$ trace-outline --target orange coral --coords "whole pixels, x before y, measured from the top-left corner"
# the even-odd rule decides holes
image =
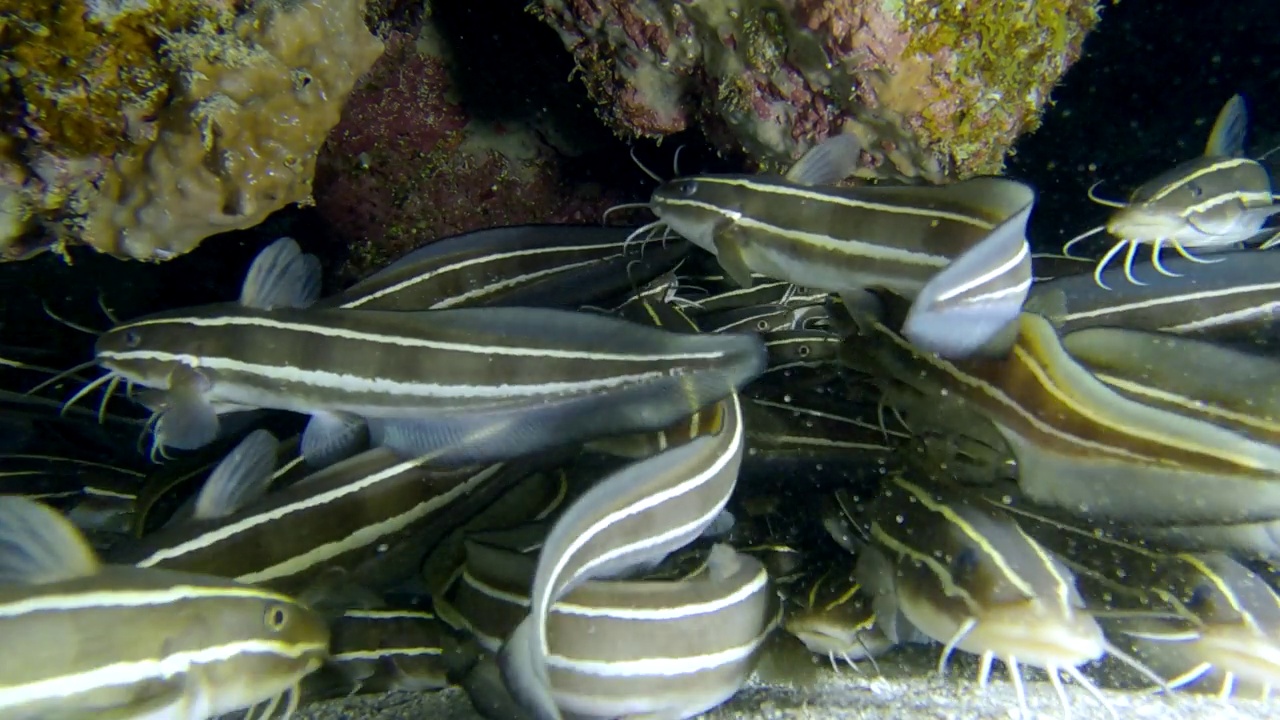
[[[194,0],[168,0],[148,8],[129,3],[113,3],[100,0],[0,0],[0,65],[9,78],[0,91],[6,106],[22,108],[21,124],[34,141],[57,146],[75,155],[109,154],[132,146],[137,127],[153,116],[168,100],[175,71],[167,67],[159,50],[162,36],[208,23],[225,27],[234,17],[232,6]]]

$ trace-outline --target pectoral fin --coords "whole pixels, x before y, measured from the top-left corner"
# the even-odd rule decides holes
[[[93,575],[99,571],[98,559],[80,532],[58,512],[38,502],[19,496],[0,496],[0,586],[12,584],[26,584],[33,585],[57,582]]]
[[[204,396],[209,388],[208,380],[193,368],[182,366],[172,372],[169,381],[169,389],[160,402],[148,402],[148,406],[157,411],[159,416],[154,429],[155,443],[154,450],[161,452],[166,448],[174,448],[182,450],[194,450],[213,442],[219,435],[219,421],[215,409]]]
[[[752,274],[746,262],[743,252],[743,246],[738,234],[739,232],[732,224],[717,230],[714,234],[714,242],[716,253],[719,263],[728,277],[741,287],[749,289],[752,285]]]
[[[369,442],[368,426],[364,419],[353,415],[338,413],[314,412],[301,438],[300,454],[311,468],[323,468],[348,458],[366,448]]]
[[[270,485],[276,467],[279,442],[268,430],[260,429],[250,434],[220,462],[203,485],[196,499],[193,517],[200,520],[212,520],[227,517],[255,503],[265,495]]]

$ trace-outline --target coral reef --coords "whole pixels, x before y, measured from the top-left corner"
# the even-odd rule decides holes
[[[287,204],[309,202],[316,155],[356,81],[382,53],[382,43],[365,29],[362,0],[67,0],[56,4],[34,0],[0,0],[0,88],[8,110],[0,140],[0,250],[11,259],[48,247],[80,242],[112,255],[159,261],[185,253],[214,233],[251,227]]]
[[[625,136],[661,137],[698,123],[723,150],[743,150],[764,169],[779,169],[834,131],[854,132],[864,141],[868,177],[929,180],[998,172],[1015,137],[1036,127],[1041,109],[1058,78],[1080,54],[1083,37],[1099,20],[1094,0],[819,0],[538,0],[531,8],[557,30],[577,61],[583,78],[605,121]]]
[[[323,218],[325,234],[349,251],[340,275],[356,278],[431,240],[488,226],[543,222],[594,223],[608,206],[634,198],[615,193],[616,181],[634,170],[620,146],[580,101],[581,88],[565,80],[567,63],[555,37],[514,7],[507,16],[492,8],[472,10],[433,2],[426,17],[386,36],[387,50],[349,98],[342,122],[333,130],[320,156],[315,184],[316,214]],[[611,168],[609,182],[597,182],[589,171],[602,163]],[[471,43],[478,34],[486,42],[482,48]]]

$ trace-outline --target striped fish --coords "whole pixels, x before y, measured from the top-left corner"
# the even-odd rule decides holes
[[[796,371],[811,372],[816,378],[830,378],[836,374],[836,365],[841,338],[827,330],[803,329],[770,331],[762,336],[768,355],[767,374],[786,376]]]
[[[1011,513],[1026,533],[1055,553],[1074,573],[1087,606],[1097,615],[1114,643],[1130,647],[1146,667],[1167,679],[1167,688],[1189,687],[1216,692],[1225,699],[1239,690],[1265,695],[1280,681],[1280,596],[1261,578],[1226,554],[1160,552],[1145,540],[1126,543],[1109,530],[1055,518],[1015,500],[1017,494],[987,495],[990,503]]]
[[[784,400],[771,397],[744,398],[744,413],[748,450],[754,463],[763,460],[800,459],[818,463],[841,461],[863,463],[888,455],[891,449],[886,438],[886,431],[876,424],[864,421],[846,407],[836,410],[837,403],[823,402],[819,392],[805,393],[787,393]],[[905,434],[891,431],[889,436],[905,440]]]
[[[1090,199],[1118,208],[1105,225],[1094,228],[1069,241],[1062,250],[1067,255],[1074,244],[1103,230],[1119,240],[1101,258],[1094,273],[1095,283],[1107,289],[1101,274],[1108,263],[1127,248],[1124,264],[1126,278],[1133,284],[1143,284],[1132,275],[1132,268],[1138,246],[1152,244],[1152,265],[1164,276],[1177,276],[1161,264],[1160,249],[1166,244],[1185,258],[1200,263],[1216,261],[1196,258],[1186,248],[1221,249],[1258,237],[1268,218],[1280,212],[1280,204],[1275,203],[1269,175],[1261,163],[1244,157],[1244,141],[1248,120],[1244,99],[1236,94],[1224,105],[1217,118],[1202,156],[1182,163],[1135,188],[1127,204],[1099,200],[1090,192]]]
[[[586,580],[551,605],[546,620],[547,661],[551,695],[560,711],[575,717],[612,718],[622,716],[690,717],[725,702],[745,682],[764,642],[779,618],[777,598],[764,567],[752,557],[736,553],[728,545],[715,545],[696,570],[683,569],[671,580]],[[546,524],[470,541],[466,572],[461,581],[457,606],[467,608],[481,643],[493,643],[526,615],[537,562],[536,549],[511,544],[520,534],[537,539],[547,528]]]
[[[522,225],[485,229],[439,240],[409,254],[337,295],[318,301],[317,307],[369,310],[417,311],[501,305],[571,308],[619,293],[673,267],[688,250],[686,243],[668,238],[631,238],[634,228],[603,227],[598,225]]]
[[[933,399],[932,416],[949,420],[940,430],[962,432],[971,421],[956,421],[977,412],[993,422],[1017,460],[1020,489],[1033,501],[1079,513],[1146,524],[1253,522],[1280,518],[1280,448],[1192,416],[1132,399],[1115,391],[1069,355],[1049,322],[1036,314],[1023,313],[1014,350],[1006,359],[951,361],[920,352],[883,325],[875,324],[879,339],[861,338],[849,341],[849,354],[874,355],[883,371]],[[926,422],[931,416],[922,414],[917,421]]]
[[[83,530],[90,532],[106,532],[116,534],[127,532],[133,517],[137,491],[144,474],[132,469],[82,458],[28,453],[0,454],[0,495],[22,495],[65,510],[69,519]]]
[[[860,553],[856,572],[860,584],[873,593],[875,614],[887,638],[896,641],[902,631],[896,617],[944,645],[938,671],[944,672],[951,653],[957,649],[981,656],[979,682],[986,686],[994,659],[1005,661],[1016,689],[1022,717],[1030,717],[1020,671],[1020,662],[1045,669],[1066,708],[1067,700],[1058,674],[1065,673],[1082,685],[1105,708],[1111,707],[1078,666],[1100,659],[1108,649],[1100,626],[1086,611],[1070,571],[998,509],[948,488],[924,488],[899,476],[889,478],[879,497],[870,505],[867,521],[872,545]]]
[[[251,408],[267,408],[307,413],[313,417],[303,437],[303,455],[309,459],[333,456],[335,447],[349,447],[367,420],[374,442],[410,455],[449,449],[437,461],[461,464],[498,461],[597,436],[662,428],[742,385],[764,369],[764,349],[755,335],[683,335],[590,314],[539,308],[470,308],[420,313],[305,309],[314,294],[311,281],[293,279],[293,289],[279,286],[282,279],[311,277],[295,243],[288,241],[268,247],[251,268],[239,303],[170,311],[116,326],[98,339],[95,355],[108,374],[91,385],[122,380],[152,389],[143,402],[157,414],[155,429],[157,447],[196,448],[218,435],[218,414]]]
[[[1194,262],[1180,257],[1163,264],[1177,277],[1159,277],[1159,282],[1146,282],[1158,278],[1155,270],[1139,266],[1133,275],[1144,282],[1140,286],[1131,284],[1109,290],[1100,287],[1089,274],[1065,276],[1034,284],[1024,309],[1046,316],[1063,334],[1091,327],[1107,326],[1174,333],[1219,340],[1276,341],[1273,321],[1280,306],[1280,256],[1246,250],[1215,253],[1214,263],[1189,274]],[[1103,273],[1104,280],[1123,271],[1114,268]]]
[[[827,657],[833,669],[838,671],[837,660],[842,660],[857,671],[857,660],[868,659],[874,661],[874,657],[888,650],[893,644],[876,625],[876,618],[870,597],[862,591],[852,572],[852,562],[848,568],[842,568],[839,563],[833,563],[815,578],[809,578],[808,590],[803,597],[803,603],[794,603],[786,610],[783,628],[801,641],[810,652]]]
[[[130,567],[102,566],[73,526],[51,509],[24,498],[4,497],[0,499],[0,677],[0,716],[8,720],[44,720],[51,718],[177,718],[201,720],[268,702],[268,717],[286,695],[285,718],[296,708],[299,681],[320,666],[327,653],[330,632],[322,618],[285,595],[210,576]]]
[[[743,455],[744,437],[740,398],[735,394],[706,410],[723,418],[716,432],[689,439],[687,443],[627,466],[585,492],[557,520],[542,548],[531,595],[530,614],[507,640],[499,657],[504,677],[513,695],[539,718],[560,718],[560,708],[552,695],[547,640],[547,617],[552,604],[587,580],[615,575],[652,563],[697,538],[721,513],[734,489]]]
[[[1171,550],[1194,552],[1207,552],[1216,551],[1233,553],[1245,559],[1280,560],[1280,520],[1250,522],[1185,523],[1154,525],[1135,525],[1132,529],[1133,534],[1154,545]]]
[[[354,694],[406,691],[420,692],[438,690],[451,686],[457,677],[476,661],[475,647],[454,636],[449,627],[429,612],[410,609],[349,609],[331,623],[330,654],[325,665],[325,672],[312,674],[303,685],[303,693],[308,699],[348,696]]]
[[[1063,348],[1086,369],[1117,392],[1145,404],[1219,426],[1262,443],[1280,447],[1280,362],[1276,358],[1238,350],[1207,341],[1161,333],[1115,328],[1091,328],[1066,334],[1062,339]]]
[[[208,480],[196,500],[194,516],[189,522],[170,525],[135,542],[114,547],[110,556],[115,563],[215,574],[292,593],[308,587],[322,571],[342,568],[351,582],[381,589],[415,574],[423,554],[437,539],[510,487],[526,470],[498,464],[475,468],[432,470],[430,454],[406,460],[384,448],[373,449],[320,471],[282,490],[266,494],[278,452],[274,439],[265,431],[254,431]]]
[[[1031,284],[1031,254],[1024,234],[1036,193],[1027,185],[1004,178],[976,178],[944,186],[813,187],[840,180],[856,163],[861,148],[851,135],[838,135],[815,147],[783,178],[737,175],[708,175],[676,179],[654,190],[649,207],[669,227],[703,249],[715,254],[726,273],[747,288],[754,272],[819,290],[842,293],[878,287],[915,300],[903,332],[920,347],[954,357],[1000,349],[984,347],[1018,314]]]
[[[583,489],[568,472],[558,469],[551,472],[537,472],[526,475],[484,509],[453,530],[429,551],[423,563],[421,574],[427,593],[431,598],[437,616],[452,627],[459,630],[468,629],[469,625],[459,610],[447,600],[448,588],[455,586],[466,561],[466,541],[473,535],[540,521],[552,516]]]

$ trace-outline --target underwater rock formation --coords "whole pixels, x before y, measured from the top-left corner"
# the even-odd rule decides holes
[[[535,23],[520,23],[520,30],[504,31],[502,37],[485,35],[496,65],[517,56],[531,66],[550,56],[554,70],[536,67],[506,70],[507,78],[491,78],[492,67],[466,67],[470,59],[456,58],[456,46],[475,29],[456,25],[473,21],[463,10],[438,7],[418,24],[386,34],[386,50],[349,98],[341,123],[333,130],[319,157],[315,186],[316,210],[330,235],[350,252],[340,273],[356,278],[434,239],[497,225],[597,222],[608,206],[631,199],[565,171],[565,164],[596,151],[597,140],[611,141],[608,132],[600,129],[589,109],[572,109],[581,87],[563,82],[562,53],[553,36],[526,42],[514,35]],[[489,96],[502,110],[499,117],[478,105]],[[616,161],[630,169],[630,162],[621,154]],[[580,128],[581,119],[597,127]],[[528,18],[513,11],[516,21]]]
[[[0,95],[5,109],[0,130],[0,251],[10,259],[79,242],[115,256],[160,261],[188,252],[211,234],[251,227],[287,204],[310,202],[316,155],[356,81],[382,53],[383,45],[364,27],[362,0],[71,0],[53,4],[39,0],[0,0]]]
[[[623,136],[662,137],[698,123],[723,150],[743,150],[766,170],[785,166],[815,143],[838,131],[854,132],[863,140],[868,177],[940,179],[998,172],[1015,137],[1038,126],[1040,110],[1059,77],[1079,56],[1084,36],[1099,20],[1095,0],[967,0],[538,0],[533,9],[561,33],[604,120]]]

